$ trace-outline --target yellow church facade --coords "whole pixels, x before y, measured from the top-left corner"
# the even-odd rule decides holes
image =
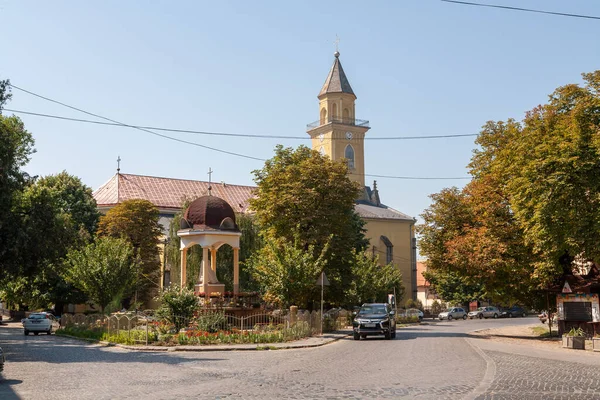
[[[382,203],[376,183],[372,187],[365,185],[365,162],[364,139],[370,127],[368,121],[357,119],[355,105],[356,97],[344,72],[337,51],[334,62],[318,97],[319,103],[319,119],[307,126],[307,132],[311,139],[312,148],[334,160],[344,160],[348,165],[349,178],[365,189],[356,201],[355,210],[366,223],[366,235],[370,242],[369,251],[378,256],[381,264],[393,263],[402,272],[405,289],[404,300],[410,298],[415,299],[417,295],[416,274],[416,242],[414,232],[415,219]],[[95,191],[94,195],[100,211],[104,213],[121,202],[132,199],[145,199],[151,202],[159,209],[161,225],[168,231],[170,221],[180,209],[181,205],[185,199],[193,199],[207,194],[210,184],[213,194],[225,200],[239,213],[248,212],[248,201],[254,194],[254,187],[222,183],[218,184],[200,181],[127,174],[123,174],[118,171],[111,179]]]

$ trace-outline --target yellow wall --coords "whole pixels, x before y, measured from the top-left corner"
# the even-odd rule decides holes
[[[379,238],[383,235],[387,237],[393,245],[393,262],[399,269],[402,274],[405,293],[399,305],[403,305],[405,301],[413,296],[412,289],[412,275],[411,270],[413,266],[412,235],[413,226],[411,221],[406,221],[374,219],[365,219],[367,232],[366,236],[370,241],[370,252],[375,245],[375,254],[379,255],[379,260],[382,265],[386,263],[386,244]]]

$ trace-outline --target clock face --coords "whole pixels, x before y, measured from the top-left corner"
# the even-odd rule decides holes
[[[348,140],[351,140],[353,136],[352,132],[348,131],[345,135]]]
[[[322,142],[324,139],[324,134],[322,133],[319,135],[318,136],[319,140]]]

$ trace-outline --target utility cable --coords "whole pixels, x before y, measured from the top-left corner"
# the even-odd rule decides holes
[[[94,117],[106,120],[121,126],[133,128],[157,136],[167,139],[203,148],[239,157],[261,161],[265,161],[267,160],[255,157],[211,147],[188,141],[157,133],[147,129],[122,123],[118,121],[74,107],[56,100],[51,99],[24,89],[9,83],[11,87],[34,96],[63,106]]]
[[[237,137],[275,139],[306,140],[310,138],[306,136],[294,136],[272,135],[258,135],[234,133],[214,132],[155,127],[136,125],[129,125],[118,123],[107,122],[88,120],[48,114],[4,108],[4,110],[15,113],[70,121],[103,125],[123,127],[139,129],[148,129],[161,131],[207,135]],[[386,137],[365,137],[364,140],[408,140],[433,139],[467,137],[475,137],[479,134],[451,134],[447,135],[410,136]],[[345,138],[332,138],[335,140],[348,140]]]
[[[146,128],[127,124],[87,111],[35,93],[19,87],[11,83],[8,83],[11,87],[36,97],[49,101],[88,115],[108,121],[117,126],[128,127],[152,134],[153,135],[178,142],[195,146],[215,151],[222,153],[259,161],[267,161],[265,159],[227,151],[172,137],[154,132]],[[399,176],[377,175],[364,174],[364,176],[395,179],[414,180],[442,180],[471,179],[467,177],[453,178],[442,177],[440,178],[432,177],[413,177]],[[91,123],[106,124],[98,121],[90,121]],[[11,111],[8,109],[4,108],[4,110]]]
[[[504,9],[518,11],[546,14],[579,18],[591,19],[600,20],[600,17],[596,16],[566,13],[546,11],[542,10],[531,9],[499,5],[486,4],[471,2],[452,0],[440,0],[443,2],[459,4],[464,5],[484,7]]]

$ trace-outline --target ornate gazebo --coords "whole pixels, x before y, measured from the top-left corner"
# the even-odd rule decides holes
[[[235,213],[230,205],[224,200],[215,196],[207,195],[194,200],[185,211],[180,225],[180,229],[177,233],[181,240],[181,287],[186,287],[186,261],[187,249],[197,244],[203,248],[201,269],[195,288],[195,294],[208,297],[212,294],[224,294],[226,286],[218,281],[216,271],[217,250],[224,244],[230,245],[233,249],[233,292],[236,297],[239,293],[239,251],[241,234],[236,223]],[[209,263],[209,250],[210,252],[210,266]]]

